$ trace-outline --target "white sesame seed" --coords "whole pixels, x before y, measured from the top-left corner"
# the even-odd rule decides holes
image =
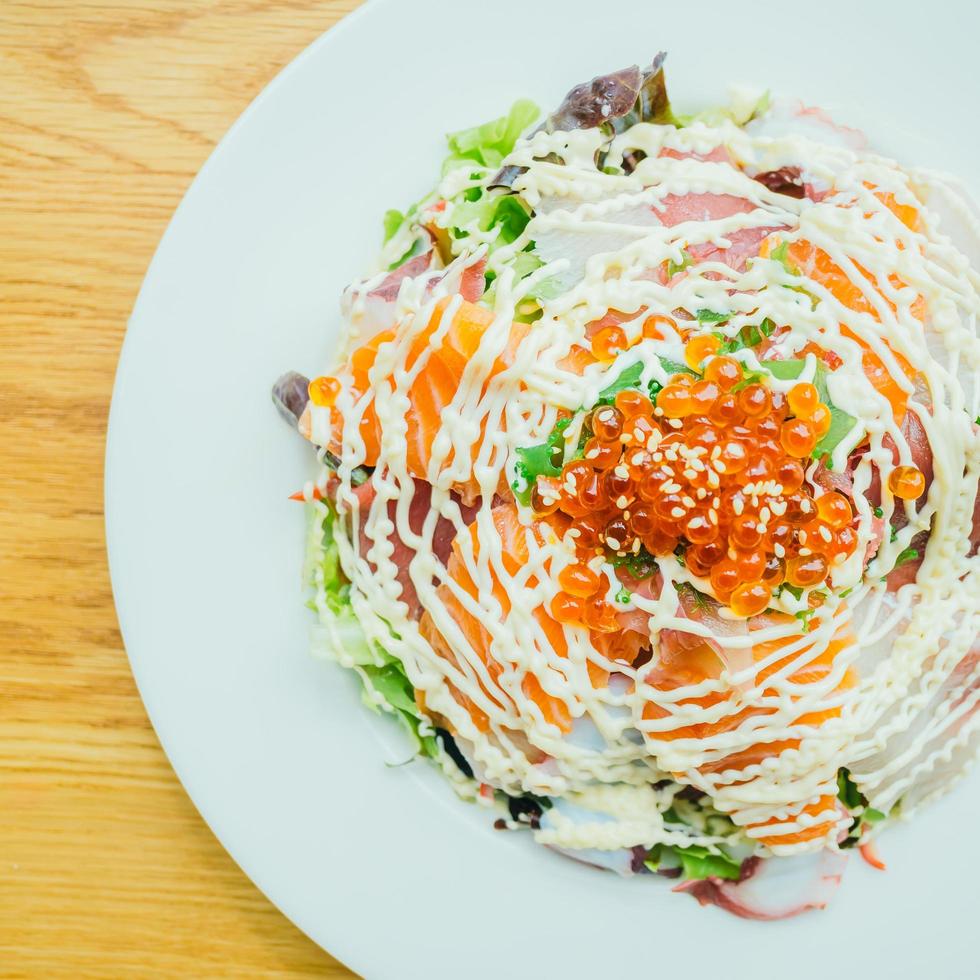
[[[624,510],[623,515],[624,520],[629,520],[631,516],[631,512],[628,510]]]
[[[770,501],[770,506],[773,513],[777,516],[781,516],[785,514],[787,507],[786,501],[778,500]]]
[[[828,528],[821,526],[819,529],[819,533],[825,542],[830,543],[832,540],[832,536]]]
[[[766,523],[770,520],[771,516],[771,512],[769,506],[764,506],[759,513],[759,518],[762,523]]]
[[[638,554],[641,546],[641,542],[639,538],[633,540],[632,548],[633,555]]]
[[[708,515],[710,522],[714,525],[718,525],[718,516],[717,512],[713,509],[709,509]]]
[[[627,467],[619,463],[614,469],[614,474],[621,479],[628,479],[630,475]]]
[[[606,536],[606,542],[609,547],[614,550],[618,550],[621,546],[619,540],[612,536]]]
[[[798,535],[800,544],[805,544],[807,540],[807,532],[804,530],[800,530]]]
[[[668,423],[672,428],[676,429],[680,429],[682,426],[682,421],[679,419],[669,419]]]
[[[653,452],[652,456],[653,462],[659,463],[663,461],[663,454],[660,452]]]
[[[688,461],[691,469],[698,473],[704,472],[706,469],[705,464],[701,460],[695,457]]]
[[[689,468],[683,471],[683,474],[687,480],[692,481],[697,478],[697,472]]]
[[[594,448],[585,454],[585,458],[591,460],[596,459],[600,455],[600,451],[598,448]]]
[[[734,547],[729,547],[727,554],[729,559],[733,561],[737,560],[737,553]]]
[[[799,550],[799,556],[804,557],[810,556],[813,552],[808,548],[802,546]]]
[[[672,518],[679,519],[685,515],[685,510],[680,507],[675,507],[670,511]]]
[[[631,465],[635,466],[639,466],[644,460],[644,454],[641,452],[637,452],[632,456],[630,461]]]
[[[698,500],[704,500],[707,496],[707,491],[702,487],[698,487],[695,492],[696,496]]]
[[[717,474],[712,470],[708,470],[707,475],[707,481],[710,488],[715,489],[719,487],[720,481]]]
[[[658,406],[654,408],[654,415],[659,417],[663,417],[664,413],[662,409]]]
[[[735,497],[732,502],[733,510],[735,514],[740,516],[743,512],[744,508],[744,501],[739,497]]]
[[[686,495],[682,497],[682,502],[686,508],[692,508],[695,506],[695,502],[690,496]]]
[[[581,533],[580,529],[576,528],[570,528],[568,532],[569,536],[576,538],[580,537]]]
[[[773,548],[775,556],[781,559],[785,557],[785,549],[783,545],[776,543]]]
[[[760,523],[756,526],[759,533],[764,534],[768,532],[768,526],[764,523]]]
[[[679,484],[671,481],[663,485],[660,489],[663,494],[670,494],[679,492],[681,488]]]
[[[721,453],[721,447],[715,446],[712,450],[710,455],[712,460],[716,460],[720,457]]]
[[[805,514],[810,512],[812,508],[809,498],[804,498],[800,503],[800,507],[801,511]]]
[[[615,502],[617,508],[621,510],[625,509],[628,505],[629,501],[625,495],[620,495]]]

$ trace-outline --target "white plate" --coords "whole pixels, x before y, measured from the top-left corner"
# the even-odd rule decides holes
[[[563,0],[460,2],[375,0],[308,49],[261,95],[224,139],[186,195],[152,263],[127,335],[116,383],[107,453],[107,536],[119,619],[143,699],[175,769],[212,829],[259,887],[310,936],[369,978],[649,976],[683,970],[726,977],[967,976],[974,953],[975,873],[980,864],[980,777],[881,843],[891,870],[884,876],[853,860],[832,908],[776,925],[745,922],[672,894],[660,879],[621,880],[554,856],[522,835],[495,833],[486,811],[460,803],[425,763],[392,768],[408,751],[396,728],[362,710],[351,677],[306,655],[309,619],[300,594],[303,509],[285,499],[311,472],[310,452],[278,419],[267,394],[272,380],[287,367],[314,374],[327,363],[340,291],[378,247],[382,212],[418,198],[433,182],[444,132],[500,114],[516,96],[530,95],[547,108],[576,82],[669,49],[668,81],[676,105],[697,107],[719,97],[728,81],[758,83],[829,107],[903,160],[948,168],[976,184],[980,147],[975,40],[980,34],[978,4],[931,4],[932,22],[914,27],[888,2],[820,2],[805,12],[776,5],[726,2],[615,4]]]

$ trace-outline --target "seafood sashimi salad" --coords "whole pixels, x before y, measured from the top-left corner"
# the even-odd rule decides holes
[[[272,391],[279,409],[317,450],[318,469],[298,494],[311,511],[308,565],[315,648],[361,676],[366,704],[403,722],[417,754],[434,760],[460,795],[495,810],[498,829],[524,829],[545,846],[604,870],[674,879],[674,889],[746,917],[771,920],[827,904],[853,848],[878,867],[877,835],[950,788],[968,768],[980,745],[980,672],[978,564],[980,214],[954,178],[896,164],[822,110],[740,89],[727,107],[681,116],[668,101],[661,53],[648,68],[629,67],[576,86],[550,115],[521,100],[502,118],[453,134],[437,188],[407,209],[385,214],[385,242],[371,274],[343,292],[341,349],[319,375],[284,374]]]

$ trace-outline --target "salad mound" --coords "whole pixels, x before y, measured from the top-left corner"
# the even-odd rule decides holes
[[[290,371],[272,392],[280,411],[318,450],[318,472],[295,496],[311,508],[308,564],[316,650],[359,673],[367,706],[400,719],[417,754],[434,760],[461,796],[497,810],[496,827],[528,830],[538,842],[598,868],[677,879],[675,889],[748,918],[775,919],[827,904],[854,846],[879,868],[875,842],[881,829],[945,792],[970,765],[980,745],[980,605],[977,587],[980,368],[977,212],[951,178],[897,165],[821,110],[740,89],[726,107],[683,116],[668,101],[661,53],[646,70],[635,66],[577,85],[549,116],[522,99],[502,118],[451,135],[437,188],[405,210],[385,213],[383,249],[372,273],[343,292],[344,338],[334,368],[311,379]]]

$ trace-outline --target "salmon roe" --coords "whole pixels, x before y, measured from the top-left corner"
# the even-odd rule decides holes
[[[628,349],[629,345],[625,332],[621,327],[615,325],[601,328],[592,339],[592,351],[599,360],[613,360],[619,352]]]
[[[787,394],[787,399],[791,412],[795,415],[802,418],[810,418],[820,404],[818,389],[812,384],[807,382],[802,382],[793,386]]]
[[[702,363],[707,357],[716,353],[720,349],[721,341],[712,334],[700,334],[693,337],[685,346],[685,361],[692,370],[699,371]]]
[[[698,579],[740,618],[761,614],[781,584],[810,589],[825,581],[832,567],[850,556],[858,545],[850,499],[835,491],[813,497],[805,482],[805,462],[820,437],[820,411],[830,414],[813,385],[798,383],[785,396],[756,381],[743,385],[743,368],[736,359],[716,354],[717,344],[688,345],[688,361],[706,357],[703,377],[675,373],[652,401],[644,392],[629,389],[616,393],[614,404],[600,406],[587,415],[584,457],[566,462],[559,477],[541,478],[532,490],[531,505],[542,516],[560,511],[570,518],[577,559],[558,573],[559,592],[551,610],[559,621],[608,632],[618,629],[614,606],[606,600],[609,581],[597,571],[594,559],[631,559],[631,567],[646,557],[649,575],[655,570],[653,558],[675,553]],[[900,490],[914,489],[911,473],[895,481]]]
[[[308,387],[309,398],[317,407],[332,407],[335,403],[341,387],[339,382],[336,378],[321,376],[310,381]]]
[[[917,499],[925,492],[925,477],[921,470],[913,466],[897,466],[890,474],[888,478],[888,488],[894,496],[907,500]]]

